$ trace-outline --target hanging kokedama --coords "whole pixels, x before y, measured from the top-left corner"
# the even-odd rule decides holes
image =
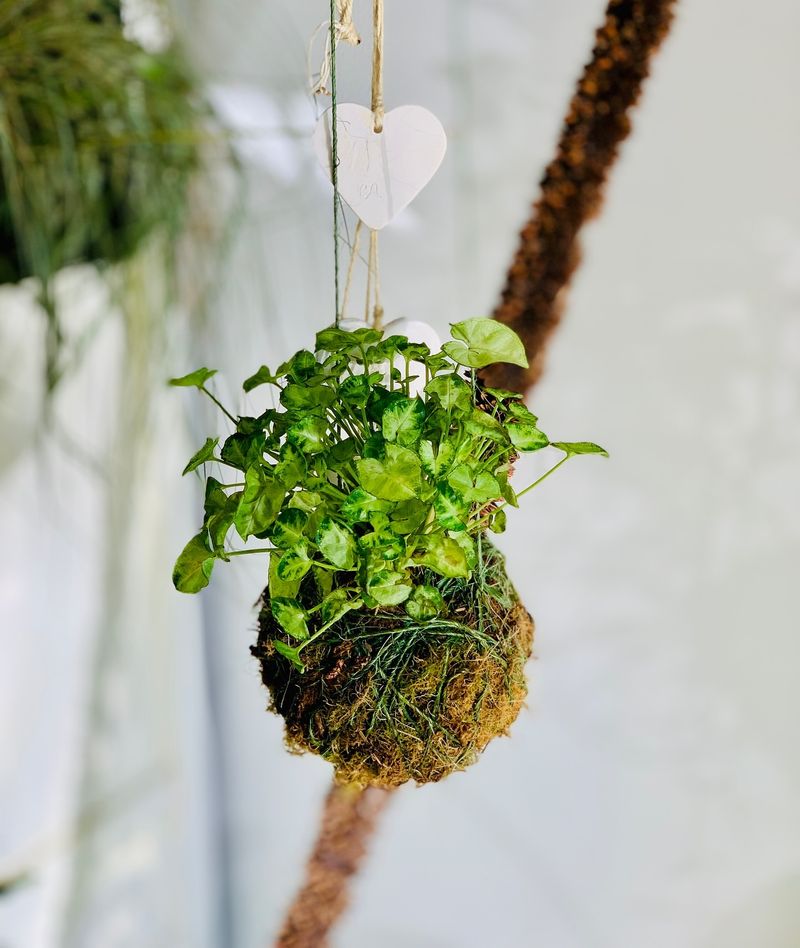
[[[440,122],[424,108],[405,106],[384,114],[381,75],[383,22],[380,2],[375,4],[372,109],[335,102],[336,38],[354,38],[352,27],[331,15],[328,54],[320,76],[331,81],[332,107],[321,117],[314,141],[334,186],[334,230],[337,235],[341,196],[358,216],[341,307],[339,303],[338,243],[335,239],[335,323],[317,333],[314,349],[302,349],[273,371],[264,365],[242,384],[246,393],[262,385],[273,387],[277,405],[256,417],[233,415],[207,386],[215,371],[203,367],[171,383],[202,390],[222,409],[234,429],[224,440],[210,437],[186,465],[185,474],[213,462],[238,472],[233,478],[206,477],[203,527],[178,556],[173,577],[177,590],[193,594],[207,585],[217,561],[255,553],[270,558],[254,648],[274,710],[284,718],[289,748],[315,752],[333,764],[338,780],[357,786],[395,787],[408,781],[434,782],[473,762],[491,739],[506,733],[521,709],[527,690],[523,669],[532,649],[533,623],[508,577],[502,557],[487,535],[505,530],[507,510],[573,456],[607,453],[592,442],[552,442],[517,393],[481,386],[476,372],[498,362],[528,368],[524,347],[514,330],[488,319],[472,318],[451,326],[452,339],[443,344],[429,325],[400,318],[384,328],[379,295],[377,234],[426,184],[443,159],[447,142]],[[369,227],[366,321],[344,318],[362,225]],[[558,451],[559,459],[536,480],[518,491],[511,483],[514,464],[521,452]]]
[[[265,383],[276,389],[280,406],[257,417],[232,417],[235,430],[218,449],[219,439],[209,439],[187,464],[186,473],[215,460],[241,473],[232,486],[207,477],[203,526],[177,559],[173,579],[179,591],[195,592],[207,585],[216,561],[256,552],[269,555],[269,581],[263,597],[256,654],[275,710],[284,717],[289,746],[316,752],[334,764],[339,779],[361,785],[395,786],[407,781],[432,782],[472,762],[490,739],[508,731],[527,693],[522,669],[531,651],[532,623],[506,573],[503,559],[485,535],[504,531],[507,509],[574,455],[606,453],[594,443],[551,442],[516,393],[478,387],[474,370],[500,361],[527,366],[523,346],[513,331],[489,319],[471,319],[452,326],[453,338],[434,353],[426,344],[366,327],[350,331],[334,327],[317,332],[315,351],[301,350],[273,373],[264,366],[243,384],[245,392]],[[534,483],[516,492],[509,480],[517,455],[549,447],[561,458]],[[212,370],[201,369],[172,382],[206,391]],[[267,540],[269,545],[235,549],[229,540]]]
[[[50,287],[51,278],[63,267],[77,263],[112,263],[130,257],[159,226],[174,235],[183,220],[190,176],[198,164],[201,110],[188,71],[174,48],[150,53],[124,35],[119,4],[110,0],[0,0],[0,71],[3,80],[0,107],[0,283],[14,283],[33,276],[41,283],[40,297],[49,319],[48,382],[52,388],[62,369],[59,363],[60,323]]]
[[[362,223],[370,228],[366,308],[372,324],[336,314],[335,325],[317,333],[314,351],[303,349],[273,371],[265,366],[243,383],[245,393],[265,384],[274,387],[279,405],[256,417],[238,417],[223,409],[236,430],[223,441],[211,437],[187,464],[184,474],[214,461],[240,472],[231,485],[207,477],[203,527],[178,557],[173,578],[179,591],[195,592],[207,585],[216,561],[253,553],[268,554],[269,567],[253,654],[259,659],[273,709],[284,717],[289,747],[316,752],[333,764],[339,780],[360,786],[433,782],[473,762],[491,739],[508,731],[527,695],[523,668],[532,648],[532,623],[487,533],[503,532],[508,508],[572,456],[606,453],[591,442],[551,442],[517,393],[480,386],[475,372],[495,363],[529,364],[517,333],[489,319],[469,319],[452,326],[452,339],[442,345],[428,324],[400,319],[383,328],[377,276],[377,233],[425,186],[444,156],[446,141],[440,122],[425,109],[408,105],[383,115],[379,67],[374,71],[373,110],[334,102],[319,123],[314,145],[330,169],[334,188],[334,225],[338,230],[339,196],[344,196],[358,217],[344,297],[346,303]],[[517,456],[550,447],[561,453],[558,461],[532,484],[518,491],[509,482]],[[219,402],[206,385],[215,372],[204,368],[172,381],[174,385],[196,387]],[[376,60],[380,62],[381,21],[376,22]],[[235,548],[231,540],[248,543],[254,538],[269,544]],[[335,40],[332,36],[330,77],[335,81]]]

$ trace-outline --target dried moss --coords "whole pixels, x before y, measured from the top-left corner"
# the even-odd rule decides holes
[[[270,612],[266,590],[259,619],[259,639],[252,652],[261,662],[262,678],[270,693],[270,709],[284,717],[288,747],[295,752],[312,751],[333,763],[338,780],[359,785],[397,786],[411,780],[421,784],[436,781],[473,763],[491,739],[506,733],[521,709],[527,692],[524,667],[532,648],[533,624],[508,578],[502,556],[484,540],[484,566],[472,581],[437,580],[448,607],[446,614],[424,623],[413,622],[401,609],[350,612],[324,637],[303,652],[307,670],[302,674],[276,652],[271,642],[283,637]],[[314,598],[313,580],[308,579],[300,595]]]

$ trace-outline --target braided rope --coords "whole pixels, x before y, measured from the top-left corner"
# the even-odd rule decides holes
[[[524,393],[542,374],[546,345],[561,316],[565,290],[580,261],[579,233],[586,222],[600,211],[605,183],[618,153],[619,146],[631,130],[630,110],[638,100],[654,54],[667,34],[676,0],[610,0],[603,25],[597,31],[594,49],[570,103],[554,159],[546,168],[532,215],[521,232],[519,245],[507,274],[501,299],[492,316],[515,330],[521,336],[531,363],[528,370],[506,364],[488,367],[482,374],[483,380],[492,385]]]

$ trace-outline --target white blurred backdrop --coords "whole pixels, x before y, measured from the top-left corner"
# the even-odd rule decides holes
[[[530,401],[548,431],[605,444],[612,459],[576,461],[529,498],[501,540],[515,580],[538,624],[529,703],[508,740],[495,742],[476,767],[433,787],[401,790],[390,805],[335,945],[339,948],[506,948],[795,948],[800,942],[799,572],[800,564],[800,182],[797,173],[800,6],[790,0],[683,0],[612,180],[603,214],[585,236],[585,256],[543,380]],[[220,368],[222,392],[233,401],[242,377],[304,345],[332,317],[330,193],[309,146],[315,111],[305,91],[306,42],[328,6],[315,0],[182,0],[177,25],[220,110],[239,126],[245,185],[242,210],[205,323],[175,333],[153,377],[158,384],[150,420],[138,430],[126,384],[129,366],[113,319],[104,324],[80,374],[65,385],[56,408],[62,430],[98,463],[98,471],[56,437],[25,439],[37,403],[35,331],[24,288],[0,293],[3,449],[0,464],[0,876],[32,866],[29,882],[0,898],[1,948],[255,948],[269,944],[301,873],[330,774],[326,763],[287,755],[248,648],[255,636],[253,604],[265,580],[256,562],[218,565],[212,586],[196,599],[179,596],[169,583],[172,559],[195,527],[201,489],[178,472],[217,420],[184,391],[163,389],[161,380],[205,364]],[[380,242],[386,315],[426,319],[445,332],[449,321],[489,313],[605,4],[600,0],[447,0],[386,5],[386,105],[423,104],[442,118],[451,142],[442,170]],[[356,20],[368,42],[339,56],[340,99],[368,103],[369,5],[355,1]],[[61,281],[77,324],[105,301],[89,270],[75,270]]]

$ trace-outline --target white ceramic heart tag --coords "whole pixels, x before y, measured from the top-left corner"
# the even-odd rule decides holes
[[[447,144],[444,128],[436,117],[424,107],[410,105],[398,107],[385,114],[382,133],[375,133],[372,110],[356,104],[346,103],[337,106],[337,151],[339,158],[337,178],[338,189],[342,197],[362,221],[374,231],[383,228],[412,201],[433,176],[443,159]],[[320,117],[313,137],[314,147],[322,167],[330,175],[331,149],[331,108]]]

